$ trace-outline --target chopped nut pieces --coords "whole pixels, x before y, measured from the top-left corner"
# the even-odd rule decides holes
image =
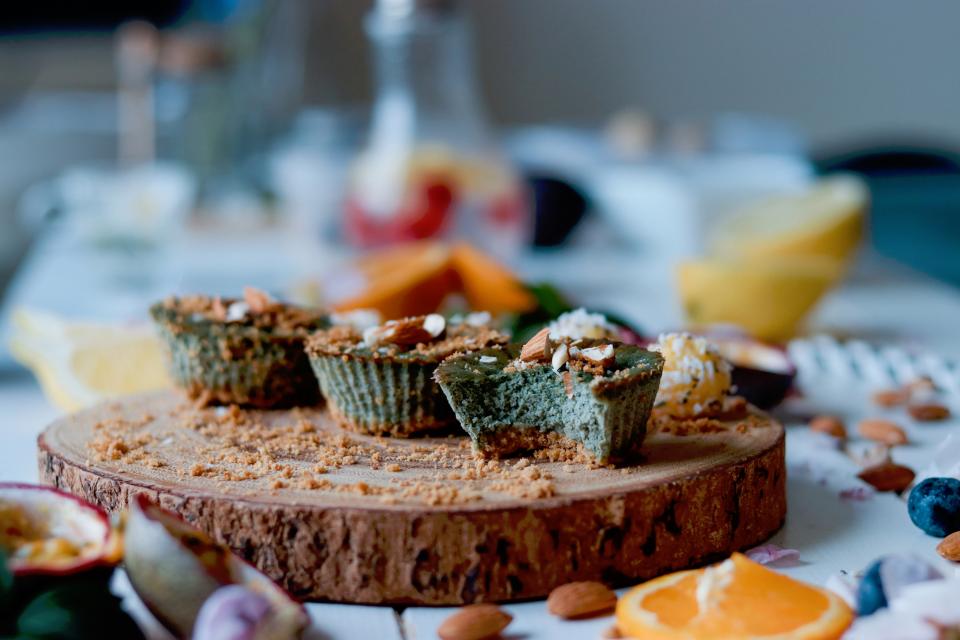
[[[937,550],[940,555],[951,562],[960,562],[960,531],[951,534],[944,538],[937,546]]]
[[[567,362],[569,358],[569,349],[565,343],[561,343],[554,352],[551,359],[551,366],[555,371],[559,371]]]
[[[573,384],[572,375],[570,371],[564,371],[562,375],[565,393],[568,398],[572,399],[574,394],[574,389]]]
[[[865,468],[858,474],[859,478],[874,487],[878,492],[900,492],[908,488],[915,478],[915,472],[908,467],[890,462],[884,462],[879,464]]]
[[[868,419],[862,421],[859,425],[858,432],[865,438],[891,446],[897,446],[907,444],[908,440],[906,433],[903,429],[891,421],[882,419]]]
[[[425,316],[419,316],[389,321],[383,325],[366,329],[363,333],[363,339],[367,346],[373,347],[388,344],[407,346],[430,342],[443,334],[446,328],[445,319],[438,314],[432,314]]]
[[[612,611],[616,604],[617,598],[616,594],[604,584],[592,581],[582,581],[569,583],[556,588],[549,594],[547,601],[548,611],[552,614],[565,619],[574,619],[603,614]]]
[[[585,348],[579,351],[581,357],[593,363],[601,366],[605,369],[613,365],[614,361],[614,347],[610,344]]]
[[[882,407],[890,408],[905,404],[909,399],[909,392],[903,389],[888,389],[875,392],[872,397],[874,403]]]
[[[549,328],[543,328],[526,343],[522,346],[520,357],[521,361],[530,362],[546,361],[550,359],[551,355],[549,336]]]
[[[847,436],[846,429],[843,423],[838,417],[823,415],[814,417],[809,424],[809,428],[814,431],[827,434],[840,439],[846,439]]]
[[[938,421],[950,418],[950,411],[945,405],[934,403],[925,403],[923,404],[913,404],[907,407],[908,412],[912,418],[918,421]]]
[[[501,609],[497,605],[484,603],[465,606],[442,622],[437,631],[439,637],[443,640],[483,640],[497,636],[512,622],[512,616]]]
[[[249,286],[244,288],[243,293],[245,302],[248,306],[251,312],[256,313],[263,313],[271,310],[277,303],[264,291]]]

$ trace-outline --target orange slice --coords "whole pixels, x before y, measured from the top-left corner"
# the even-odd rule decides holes
[[[491,258],[466,243],[451,247],[439,242],[419,242],[386,249],[366,255],[352,266],[353,273],[362,277],[363,285],[360,292],[335,304],[336,310],[377,309],[385,319],[428,314],[438,310],[450,294],[463,293],[472,310],[496,313],[525,311],[533,307],[536,301],[523,284],[514,274]]]
[[[459,243],[451,250],[451,263],[461,282],[463,293],[472,309],[479,311],[488,311],[494,314],[505,312],[520,312],[532,309],[536,305],[536,300],[523,284],[507,269],[488,256],[466,243]]]
[[[619,600],[616,613],[618,627],[626,636],[650,640],[833,640],[838,639],[853,621],[853,613],[847,604],[830,592],[800,582],[759,565],[736,552],[728,561],[704,569],[680,572],[654,579],[631,590]]]
[[[339,311],[362,309],[376,309],[387,319],[429,314],[435,311],[449,294],[458,290],[457,276],[450,270],[450,251],[445,245],[428,243],[390,249],[381,254],[373,254],[357,263],[356,270],[363,277],[365,285],[359,294],[339,302],[335,307]]]

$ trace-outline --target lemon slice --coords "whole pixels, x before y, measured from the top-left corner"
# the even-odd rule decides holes
[[[756,337],[764,340],[779,341],[792,337],[798,330],[802,321],[824,294],[836,283],[843,273],[842,263],[833,259],[814,256],[744,260],[708,259],[680,263],[677,274],[680,297],[688,321],[695,325],[718,324],[735,324]]]
[[[721,256],[755,258],[812,255],[829,257],[844,262],[851,258],[861,239],[869,197],[868,189],[862,180],[850,175],[840,175],[821,180],[804,192],[774,196],[757,202],[730,217],[716,229],[712,244],[713,251]]]
[[[55,315],[28,309],[18,309],[13,315],[9,347],[13,356],[35,374],[47,398],[56,406],[65,411],[74,411],[108,398],[169,387],[161,345],[149,326],[132,327],[69,322]]]

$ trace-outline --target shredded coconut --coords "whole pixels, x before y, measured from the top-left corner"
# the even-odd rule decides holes
[[[550,332],[549,337],[553,339],[569,338],[573,340],[577,340],[585,338],[596,339],[614,338],[617,334],[617,327],[608,321],[604,315],[597,313],[591,313],[582,307],[560,315],[549,325]]]

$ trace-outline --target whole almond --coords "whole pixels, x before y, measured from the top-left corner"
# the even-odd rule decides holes
[[[867,419],[860,422],[858,430],[862,437],[891,446],[903,445],[908,443],[908,439],[904,430],[896,424],[888,420],[880,419]]]
[[[616,605],[617,597],[615,593],[604,584],[592,581],[582,581],[569,583],[556,588],[549,594],[547,601],[548,611],[552,614],[565,619],[573,619],[602,614],[613,610]]]
[[[527,362],[545,361],[549,360],[551,355],[550,351],[549,336],[550,331],[548,327],[544,327],[524,344],[521,350],[520,359]]]
[[[936,421],[948,419],[951,414],[949,408],[941,404],[935,403],[925,403],[921,404],[912,404],[907,408],[908,412],[912,418],[918,421]]]
[[[889,408],[905,404],[909,398],[909,392],[904,389],[888,389],[875,392],[872,397],[874,403],[880,406]]]
[[[390,321],[381,326],[368,329],[364,332],[364,341],[369,347],[388,344],[407,346],[430,342],[436,337],[430,332],[434,327],[425,326],[428,317],[419,316]]]
[[[946,537],[938,544],[937,549],[938,553],[947,560],[954,562],[960,562],[960,531],[951,534]]]
[[[863,469],[857,476],[862,480],[873,486],[877,491],[884,492],[892,491],[899,492],[907,488],[913,481],[915,477],[914,471],[908,467],[890,462],[885,462]]]
[[[443,640],[482,640],[496,636],[506,628],[512,620],[512,616],[501,609],[496,604],[479,604],[467,605],[445,619],[438,628],[438,636]]]
[[[813,418],[809,424],[809,428],[814,431],[824,433],[842,439],[846,439],[847,435],[846,429],[842,421],[837,416],[821,415]]]

